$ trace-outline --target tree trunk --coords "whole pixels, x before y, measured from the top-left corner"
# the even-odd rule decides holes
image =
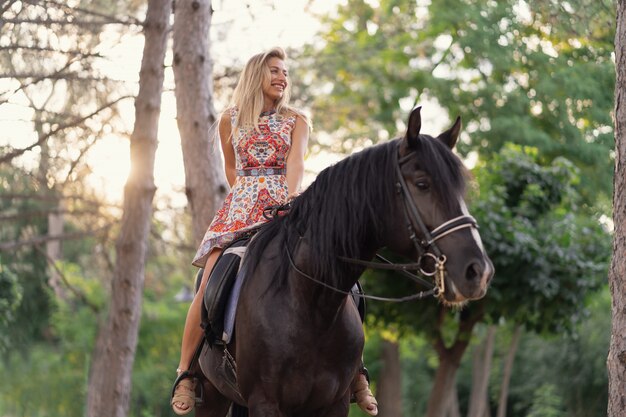
[[[152,202],[155,191],[153,174],[164,71],[164,62],[172,0],[149,0],[144,30],[145,41],[139,81],[139,90],[135,103],[135,118],[134,129],[130,139],[131,172],[125,185],[123,209],[119,235],[116,244],[116,264],[112,281],[111,296],[108,318],[100,328],[91,368],[86,414],[90,417],[123,417],[128,414],[130,405],[131,375],[137,341],[141,312],[145,262],[152,214]]]
[[[443,353],[438,352],[440,362],[435,375],[434,383],[428,403],[426,417],[445,417],[449,409],[450,403],[453,399],[451,395],[455,384],[456,375],[463,353],[462,351],[456,351],[452,349],[448,349]]]
[[[48,237],[62,236],[64,229],[64,219],[63,212],[64,204],[62,199],[55,198],[56,207],[50,211],[47,217],[48,221]],[[62,278],[54,265],[49,265],[48,270],[48,281],[50,286],[53,290],[57,298],[63,300],[67,300],[67,292],[62,282]],[[46,242],[46,247],[45,252],[49,263],[54,263],[61,259],[62,251],[61,239],[52,239]]]
[[[216,115],[213,104],[213,87],[212,64],[208,43],[212,12],[211,0],[193,0],[176,2],[175,17],[173,28],[173,69],[175,81],[175,92],[177,108],[177,121],[181,139],[186,182],[186,193],[192,216],[194,242],[197,246],[201,241],[210,221],[227,193],[228,187],[225,179],[219,146],[213,139],[216,127]]]
[[[402,406],[401,369],[399,347],[399,343],[382,338],[382,366],[376,392],[376,396],[379,403],[379,415],[387,417],[402,417]]]
[[[608,417],[624,416],[626,408],[626,337],[626,278],[626,220],[626,102],[626,36],[626,0],[618,0],[617,5],[617,24],[615,42],[616,72],[615,103],[615,140],[616,144],[615,161],[613,205],[614,237],[612,262],[609,272],[609,281],[612,298],[612,334],[607,362],[609,383]]]
[[[452,389],[449,395],[448,404],[446,414],[445,412],[446,417],[461,417],[460,408],[458,397],[458,393],[456,381],[453,384]]]
[[[506,417],[506,412],[510,381],[512,373],[513,365],[516,352],[518,346],[521,333],[521,326],[517,325],[516,324],[504,366],[498,406],[497,417]]]
[[[47,218],[47,233],[48,237],[59,236],[63,234],[64,223],[61,201],[54,188],[50,188],[49,182],[50,172],[50,147],[47,140],[40,145],[40,158],[37,176],[42,189],[49,198],[51,203],[47,210],[49,210]],[[48,264],[47,270],[48,280],[48,284],[53,291],[56,297],[60,300],[67,300],[67,295],[61,277],[52,264],[61,258],[61,239],[51,239],[46,241],[44,251]],[[42,126],[43,112],[41,109],[35,107],[33,100],[29,97],[28,99],[35,110],[34,126],[37,137],[41,137],[45,134]],[[52,92],[45,101],[48,102],[52,96]]]
[[[445,417],[449,407],[454,386],[457,371],[464,353],[470,343],[474,326],[484,315],[484,308],[483,304],[479,302],[475,302],[461,311],[459,319],[459,327],[454,341],[450,347],[446,347],[443,336],[444,321],[448,313],[448,309],[440,305],[438,325],[439,332],[437,337],[434,342],[434,347],[438,355],[439,363],[427,407],[426,417]]]
[[[492,325],[489,325],[483,344],[479,345],[474,353],[472,387],[469,406],[468,417],[484,417],[485,412],[488,408],[488,395],[489,379],[491,368],[496,327]]]

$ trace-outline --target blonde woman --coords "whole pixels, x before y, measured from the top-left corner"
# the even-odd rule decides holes
[[[183,335],[180,361],[177,371],[179,375],[189,369],[193,355],[202,338],[200,310],[204,292],[209,275],[223,247],[256,226],[265,221],[262,212],[265,207],[284,203],[298,194],[304,173],[304,160],[310,129],[310,123],[307,117],[299,110],[289,106],[290,89],[289,74],[285,64],[286,54],[281,48],[274,48],[264,53],[254,55],[245,66],[235,89],[230,107],[222,113],[219,122],[219,136],[225,164],[225,171],[231,190],[209,227],[192,263],[204,269],[200,287],[189,309]],[[181,415],[189,413],[195,406],[194,379],[181,379],[176,386],[171,403],[175,413]],[[375,407],[375,401],[364,378],[355,382],[358,388],[357,398],[364,398],[367,403],[364,407]]]

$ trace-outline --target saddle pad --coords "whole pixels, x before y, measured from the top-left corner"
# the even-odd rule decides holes
[[[236,279],[242,257],[249,239],[248,238],[235,241],[223,251],[216,263],[212,271],[206,287],[203,299],[202,318],[202,326],[205,331],[205,335],[210,345],[220,339],[223,332],[225,310],[229,296]]]
[[[232,337],[234,326],[236,309],[242,285],[245,278],[245,267],[238,272],[235,283],[230,293],[226,309],[224,323],[224,327],[222,337],[222,341],[226,344],[230,343]]]

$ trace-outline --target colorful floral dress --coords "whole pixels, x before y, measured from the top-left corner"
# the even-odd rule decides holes
[[[192,263],[199,267],[204,267],[209,253],[215,248],[221,248],[251,229],[266,221],[262,215],[264,207],[283,203],[287,200],[288,192],[286,177],[286,161],[291,143],[291,134],[295,125],[296,117],[282,115],[275,112],[264,112],[259,119],[259,132],[253,128],[233,128],[232,143],[235,151],[236,167],[236,179],[222,206],[217,212],[204,237]],[[237,109],[230,109],[231,127],[235,120]]]

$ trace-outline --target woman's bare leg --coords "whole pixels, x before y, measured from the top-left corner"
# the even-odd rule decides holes
[[[211,271],[222,249],[214,249],[209,255],[205,267],[201,281],[200,287],[195,295],[188,311],[183,333],[181,349],[181,356],[178,368],[184,371],[188,369],[196,349],[202,339],[201,318],[201,312],[200,307],[203,300],[204,292]]]
[[[204,270],[200,286],[189,308],[185,323],[182,340],[181,351],[181,355],[178,367],[178,374],[189,369],[194,354],[203,336],[201,326],[201,312],[200,307],[203,300],[204,290],[208,281],[210,273],[222,249],[214,249],[209,255]],[[185,414],[190,412],[193,407],[193,400],[188,396],[196,397],[193,394],[195,384],[187,379],[179,383],[176,387],[175,393],[181,396],[182,401],[172,401],[172,405],[176,414]],[[184,402],[185,398],[189,402]]]

